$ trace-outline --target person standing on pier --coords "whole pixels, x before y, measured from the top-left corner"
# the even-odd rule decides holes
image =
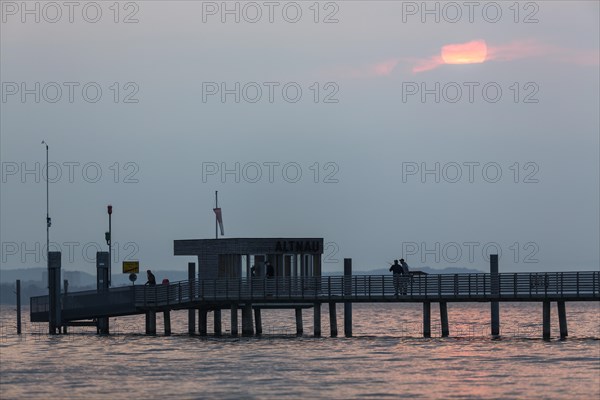
[[[394,260],[394,264],[390,267],[389,271],[393,273],[393,279],[395,291],[395,295],[398,295],[401,275],[403,274],[403,270],[402,265],[398,264],[398,260]]]
[[[405,260],[402,258],[400,259],[400,263],[402,270],[402,274],[404,275],[402,279],[402,294],[405,295],[407,294],[408,285],[411,280],[410,272],[409,267]]]
[[[151,271],[152,270],[147,270],[147,281],[145,285],[154,286],[156,285],[156,279],[154,275]]]
[[[274,268],[270,262],[271,261],[266,261],[265,265],[267,282],[266,281],[267,291],[267,296],[272,296],[274,283],[272,281],[273,276],[274,277],[275,273]]]
[[[271,261],[267,261],[265,265],[266,267],[266,277],[269,278],[273,278],[275,274],[274,272],[274,268],[270,262]]]

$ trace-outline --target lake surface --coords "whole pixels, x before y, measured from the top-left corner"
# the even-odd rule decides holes
[[[0,307],[0,399],[43,398],[114,398],[118,399],[191,398],[309,398],[361,399],[366,398],[523,398],[596,399],[600,397],[600,302],[590,303],[567,303],[569,339],[558,340],[558,320],[555,303],[552,308],[552,341],[542,341],[542,303],[501,303],[501,338],[494,340],[489,335],[490,304],[448,304],[451,337],[440,339],[439,314],[436,303],[432,304],[432,336],[438,336],[427,340],[421,337],[421,304],[353,304],[354,338],[343,338],[343,306],[338,305],[338,326],[342,337],[329,339],[328,308],[322,307],[322,338],[312,338],[312,310],[303,310],[305,337],[295,338],[294,310],[262,310],[264,336],[260,338],[202,337],[187,335],[187,311],[171,313],[173,336],[162,336],[162,314],[157,314],[157,337],[144,336],[144,318],[140,316],[111,318],[111,336],[99,336],[89,327],[72,327],[68,335],[46,335],[47,324],[29,324],[28,309],[24,308],[23,335],[17,336],[15,306]],[[223,311],[223,332],[229,332],[229,311]],[[213,319],[209,313],[209,327]]]

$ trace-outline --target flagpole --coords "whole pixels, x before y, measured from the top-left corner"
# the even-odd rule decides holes
[[[215,214],[215,238],[218,239],[218,216],[219,215]],[[215,191],[215,209],[218,209],[218,191]]]

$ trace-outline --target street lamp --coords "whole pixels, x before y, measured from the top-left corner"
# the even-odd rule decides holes
[[[111,223],[112,209],[112,205],[108,205],[107,207],[107,211],[109,218],[109,231],[105,233],[105,239],[109,249],[108,273],[108,285],[111,286],[111,280],[112,274],[111,267],[112,263],[111,252]]]
[[[48,161],[49,147],[47,143],[44,140],[40,143],[45,145],[46,149],[46,185],[47,215],[46,219],[47,237],[47,261],[48,277],[50,277],[50,273],[49,248],[49,231],[51,224],[51,219],[49,216],[49,171],[48,167],[49,163]]]

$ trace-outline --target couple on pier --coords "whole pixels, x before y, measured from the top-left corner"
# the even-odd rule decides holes
[[[394,264],[390,267],[389,271],[393,273],[394,285],[395,290],[395,294],[398,295],[401,287],[403,296],[407,294],[407,289],[410,278],[410,273],[408,264],[406,263],[404,259],[400,259],[400,263],[398,260],[394,260]]]

